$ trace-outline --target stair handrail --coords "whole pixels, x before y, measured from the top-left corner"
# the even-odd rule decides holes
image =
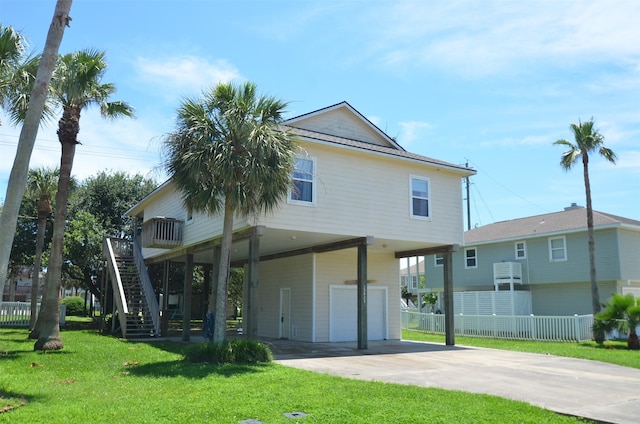
[[[126,321],[126,316],[129,312],[122,282],[118,268],[113,246],[112,246],[110,237],[106,237],[104,243],[104,249],[108,265],[107,267],[114,286],[114,298],[119,311],[118,317],[124,338],[126,336],[126,330],[127,326]]]
[[[133,245],[133,255],[137,271],[140,278],[141,286],[143,292],[149,309],[154,329],[154,336],[160,336],[160,308],[149,276],[147,270],[140,245],[137,239],[134,236]]]

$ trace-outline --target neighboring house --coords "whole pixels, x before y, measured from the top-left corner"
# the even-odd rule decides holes
[[[464,235],[465,243],[453,256],[453,272],[454,288],[455,292],[509,290],[530,292],[531,312],[536,315],[568,315],[592,313],[586,214],[586,209],[573,204],[564,211],[494,223],[467,231]],[[594,230],[597,278],[601,302],[605,304],[613,293],[631,293],[640,297],[640,221],[594,211]],[[425,257],[426,271],[426,287],[435,291],[442,291],[441,255]]]
[[[332,106],[285,121],[285,128],[297,134],[300,150],[292,177],[293,189],[277,210],[268,214],[236,218],[231,262],[249,270],[247,279],[257,284],[257,293],[247,294],[249,284],[245,283],[245,296],[257,297],[257,336],[294,339],[308,342],[360,341],[362,327],[358,326],[357,286],[364,287],[367,324],[364,330],[368,340],[401,339],[400,311],[399,258],[421,252],[451,252],[455,245],[462,243],[463,229],[461,179],[475,173],[472,169],[407,152],[345,101]],[[210,264],[221,236],[222,216],[207,216],[186,210],[174,185],[169,180],[127,212],[142,222],[143,257],[147,264],[186,260],[190,256],[195,264]],[[358,262],[365,263],[367,285],[360,276]],[[160,234],[167,224],[171,226],[168,237]]]
[[[32,276],[31,268],[25,266],[19,269],[18,275],[12,275],[10,279],[9,278],[4,286],[3,301],[18,301],[25,302],[31,300]],[[40,279],[41,284],[40,285],[39,295],[42,296],[42,290],[43,274],[41,274]]]

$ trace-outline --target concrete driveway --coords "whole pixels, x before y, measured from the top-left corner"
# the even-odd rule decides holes
[[[530,403],[560,413],[582,417],[606,423],[640,424],[640,369],[634,369],[593,361],[482,348],[459,346],[449,347],[442,344],[400,341],[369,342],[367,350],[359,351],[355,343],[310,343],[275,340],[265,340],[274,353],[275,362],[292,367],[350,378],[439,388],[489,394]]]

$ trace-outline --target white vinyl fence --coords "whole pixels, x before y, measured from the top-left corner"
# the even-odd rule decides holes
[[[0,327],[28,327],[31,315],[31,307],[30,302],[0,302]],[[65,325],[66,305],[60,303],[60,325]],[[38,303],[36,313],[38,313],[40,309],[40,303]]]
[[[519,340],[554,341],[573,341],[578,342],[592,339],[593,315],[557,316],[537,316],[531,315],[523,316],[465,315],[460,314],[454,316],[455,335],[464,336]],[[445,316],[441,314],[433,314],[421,313],[403,309],[401,313],[403,329],[418,331],[435,334],[445,334]]]

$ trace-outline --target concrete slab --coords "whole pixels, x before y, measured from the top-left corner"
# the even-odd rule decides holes
[[[606,423],[637,424],[640,420],[640,370],[600,362],[544,355],[462,346],[449,347],[442,344],[400,341],[369,342],[368,350],[358,350],[356,343],[310,343],[274,340],[262,340],[270,346],[274,354],[275,362],[297,368],[351,378],[456,390],[474,393],[483,393],[526,402],[560,413],[582,417]]]

